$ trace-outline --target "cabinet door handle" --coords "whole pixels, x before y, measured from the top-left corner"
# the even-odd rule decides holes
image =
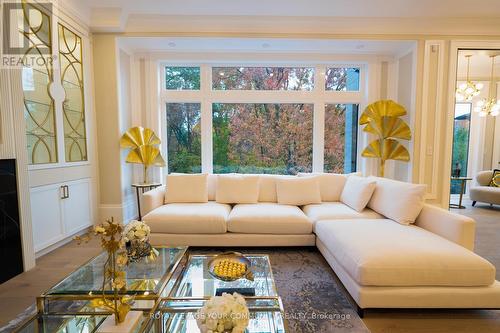
[[[61,199],[65,199],[69,198],[69,187],[67,185],[63,185],[60,187],[61,191]]]

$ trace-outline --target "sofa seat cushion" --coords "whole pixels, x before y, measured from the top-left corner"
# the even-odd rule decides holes
[[[370,219],[368,220],[352,220],[318,221],[315,228],[316,235],[340,264],[359,285],[366,286],[484,286],[491,285],[495,279],[495,268],[491,263],[463,247],[416,226],[406,226],[387,219]]]
[[[166,204],[155,209],[142,218],[150,227],[152,233],[190,234],[219,234],[227,232],[226,223],[231,209],[231,205],[217,203],[212,201],[205,203],[182,203]]]
[[[239,204],[234,206],[229,216],[228,223],[228,231],[236,233],[267,234],[308,234],[312,233],[312,224],[302,210],[296,206],[271,203],[260,203],[256,204]]]
[[[368,208],[366,208],[360,212],[359,212],[340,202],[325,202],[327,203],[315,204],[307,205],[302,207],[303,210],[307,217],[314,223],[321,220],[353,219],[380,219],[384,217],[376,212]]]

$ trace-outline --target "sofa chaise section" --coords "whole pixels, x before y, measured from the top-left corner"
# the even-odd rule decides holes
[[[340,264],[359,285],[366,286],[487,286],[493,284],[495,277],[495,267],[484,259],[463,247],[417,226],[405,226],[386,219],[370,220],[362,220],[324,221],[318,222],[316,227],[317,237],[328,249]]]
[[[367,220],[321,221],[316,224],[317,246],[360,309],[377,308],[500,308],[500,284],[495,279],[495,267],[485,260],[471,251],[472,246],[470,240],[474,236],[473,221],[467,217],[451,213],[436,207],[425,205],[414,225],[406,226],[384,219]]]

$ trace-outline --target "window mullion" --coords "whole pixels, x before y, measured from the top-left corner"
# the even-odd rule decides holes
[[[206,64],[200,66],[201,76],[200,88],[201,98],[201,153],[202,173],[213,173],[213,161],[212,116],[211,92],[212,94],[211,83],[212,79],[211,66]]]
[[[323,172],[324,158],[324,140],[325,104],[324,98],[325,96],[325,67],[320,65],[315,67],[315,81],[313,93],[314,93],[314,106],[313,129],[313,159],[312,172]]]

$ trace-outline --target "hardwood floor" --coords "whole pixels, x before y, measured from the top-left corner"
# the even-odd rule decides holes
[[[93,240],[85,245],[78,245],[72,242],[38,259],[36,268],[20,275],[0,285],[0,327],[5,325],[28,307],[34,303],[36,297],[86,261],[100,252],[98,240]],[[367,327],[374,333],[419,332],[433,333],[456,332],[500,332],[500,311],[452,311],[430,310],[408,311],[387,311],[368,311],[363,320]],[[475,208],[471,208],[471,202],[465,199],[464,203],[467,209],[455,209],[451,211],[473,217],[477,221],[476,238],[476,252],[490,261],[497,267],[497,279],[500,279],[500,207],[491,207],[485,204],[477,203]]]
[[[99,242],[93,238],[88,244],[82,245],[77,245],[76,242],[71,242],[37,259],[35,268],[29,271],[25,272],[6,282],[0,285],[0,327],[5,325],[28,307],[35,302],[35,297],[41,294],[88,260],[99,253],[101,251]]]

